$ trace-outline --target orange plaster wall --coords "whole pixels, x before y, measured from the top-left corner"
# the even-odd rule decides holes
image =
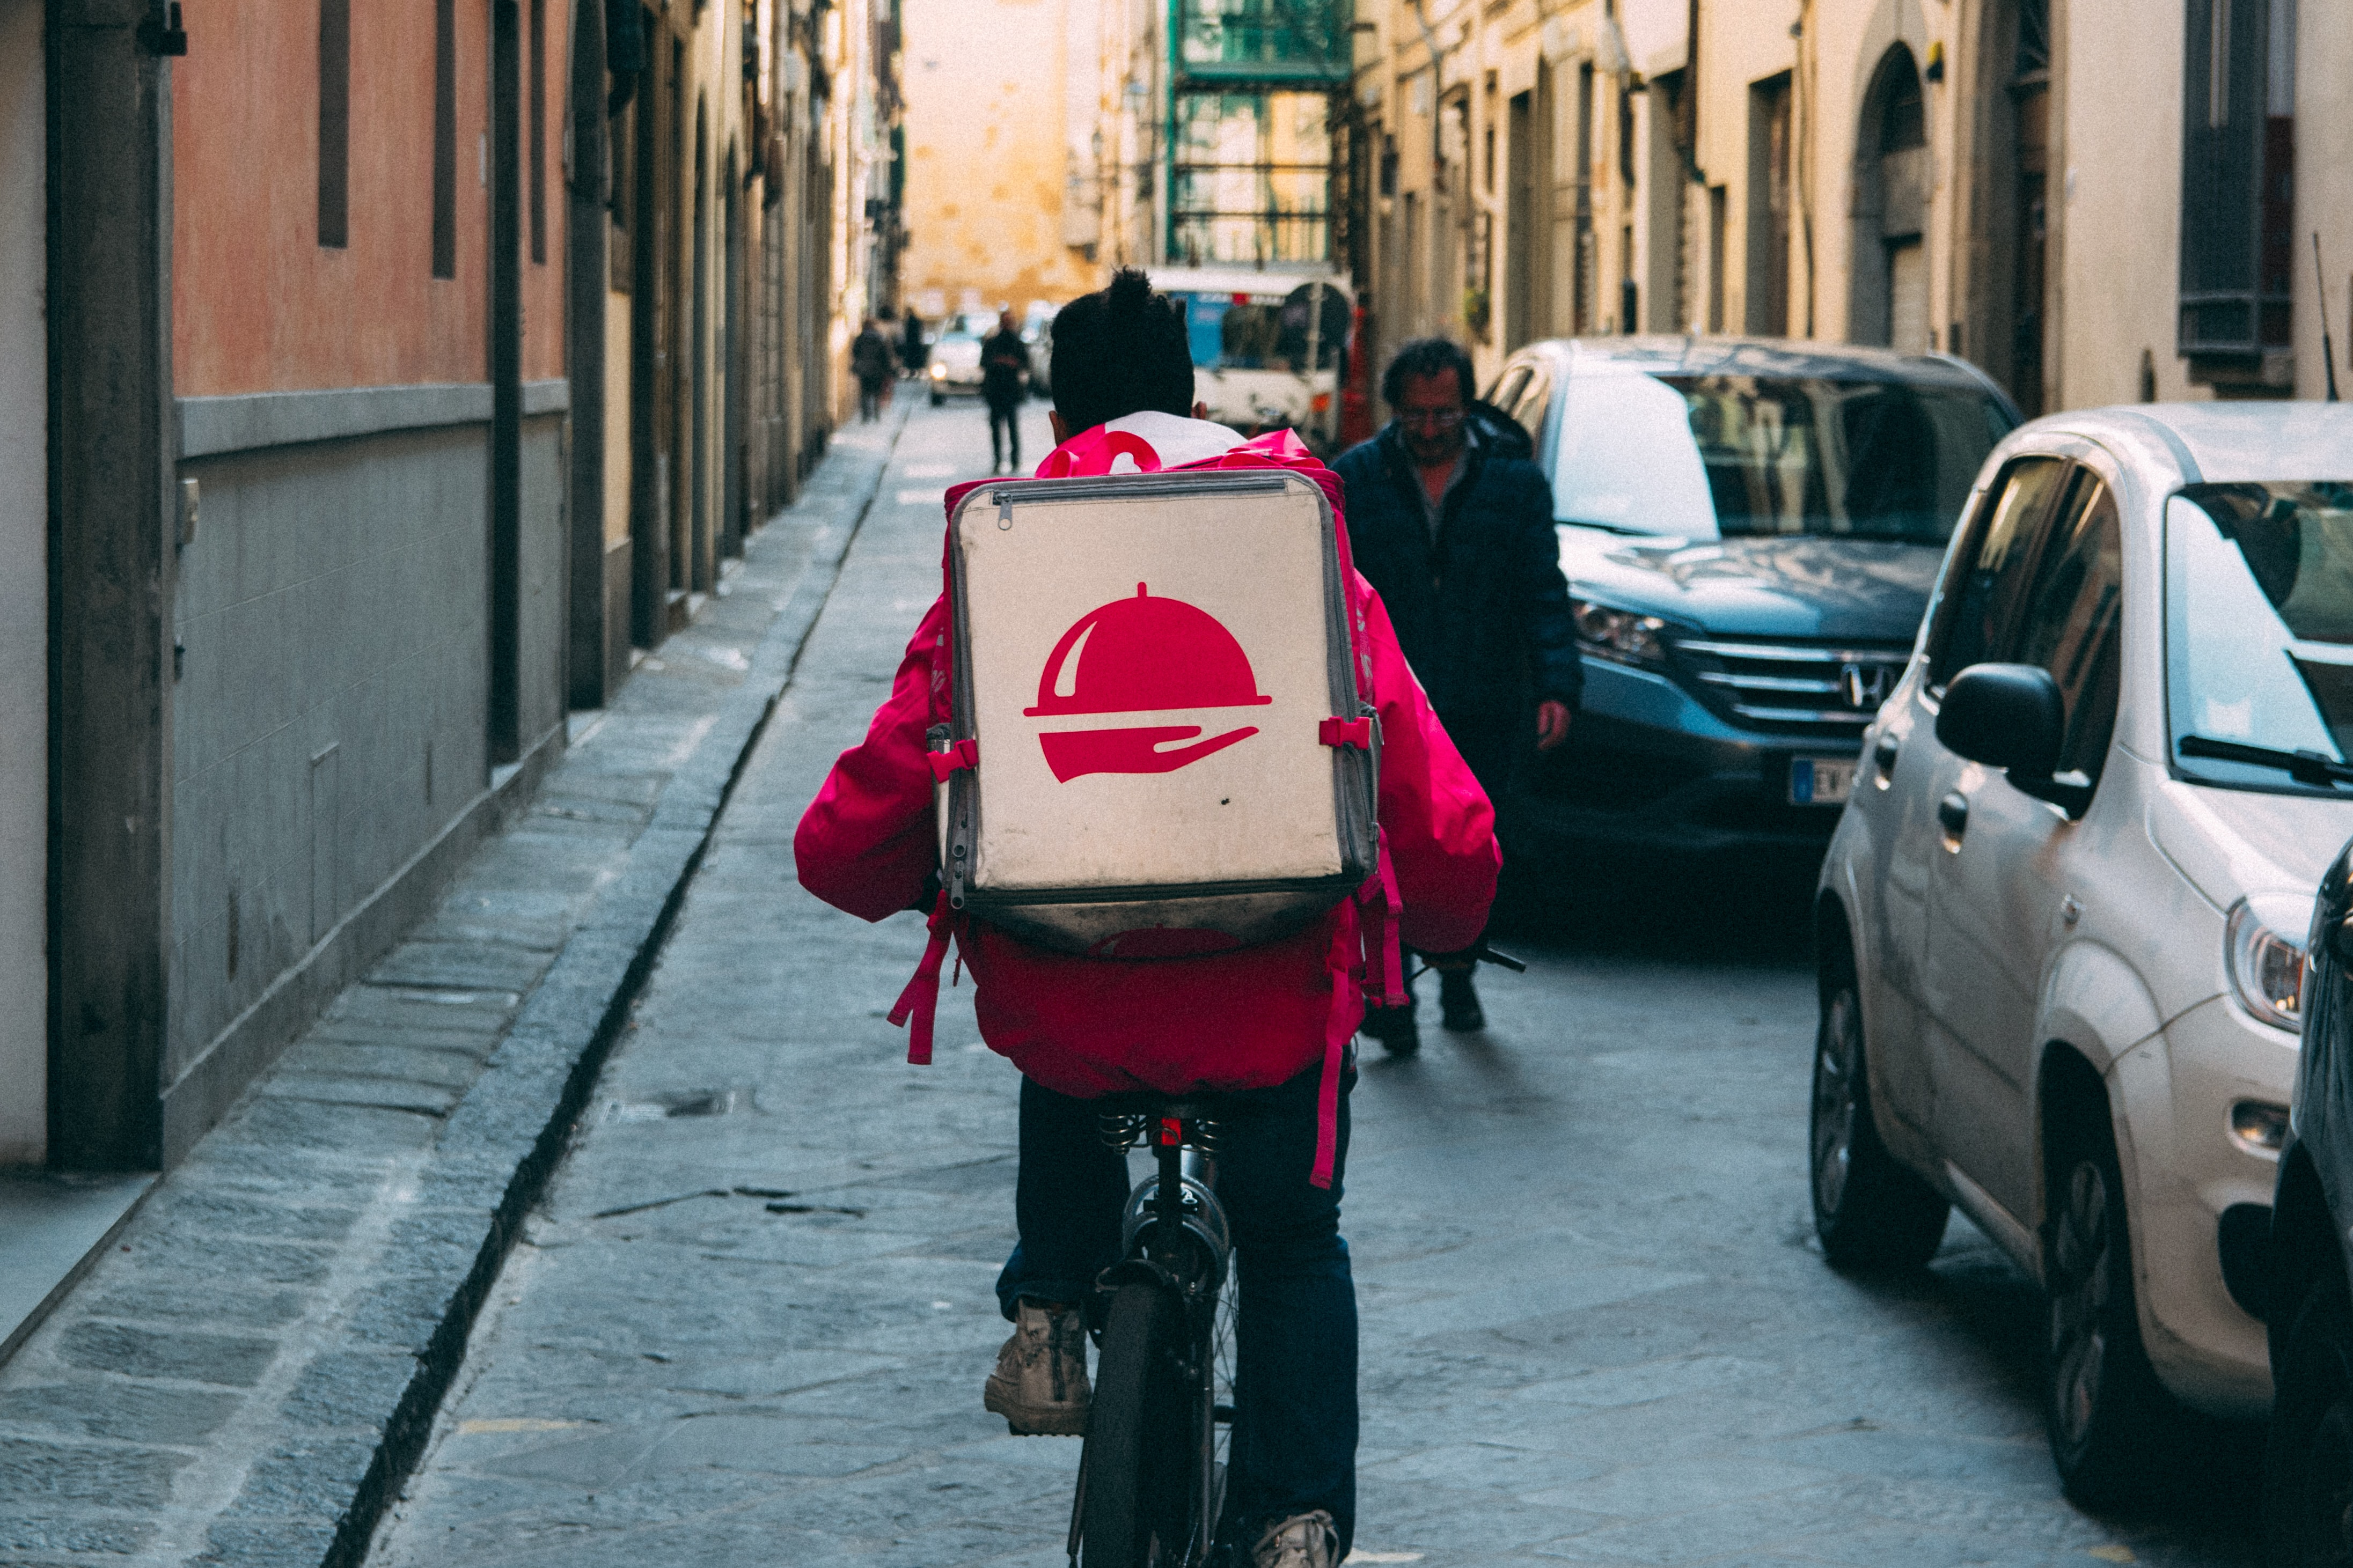
[[[174,286],[175,389],[182,396],[486,379],[488,193],[481,179],[481,139],[488,121],[489,0],[459,0],[457,8],[457,278],[431,277],[433,72],[433,5],[353,3],[348,246],[336,250],[317,245],[318,9],[314,0],[208,0],[188,56],[174,66]],[[546,0],[548,263],[529,261],[527,210],[523,227],[526,378],[561,374],[563,345],[563,110],[571,8],[563,0]]]

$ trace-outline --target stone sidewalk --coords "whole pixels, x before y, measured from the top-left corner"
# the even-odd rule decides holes
[[[881,479],[904,413],[841,433],[799,502],[755,535],[695,622],[644,660],[609,710],[576,717],[569,748],[512,824],[475,855],[424,924],[332,1007],[153,1194],[104,1257],[0,1372],[0,1568],[209,1563],[297,1568],[355,1561],[421,1447],[483,1298],[550,1173],[704,850],[719,809],[785,686]]]
[[[1742,934],[1793,917],[1709,886],[1704,916],[1646,936],[1624,929],[1625,887],[1595,893],[1592,929],[1525,949],[1532,973],[1484,983],[1491,1028],[1468,1038],[1432,1031],[1419,1058],[1368,1060],[1356,1096],[1345,1217],[1363,1310],[1359,1561],[1442,1567],[1668,1564],[2237,1568],[2258,1560],[2247,1513],[2223,1499],[2174,1522],[2087,1517],[2058,1497],[2034,1402],[2038,1310],[2031,1289],[1976,1232],[1957,1222],[1935,1268],[1896,1282],[1850,1281],[1823,1267],[1806,1215],[1803,1125],[1814,994],[1801,939]],[[821,907],[794,882],[791,831],[836,752],[858,737],[938,578],[938,489],[986,463],[978,410],[917,412],[801,666],[737,787],[573,1146],[493,1289],[424,1461],[375,1544],[379,1568],[1060,1568],[1078,1441],[1013,1437],[980,1407],[979,1385],[1005,1331],[989,1289],[1011,1239],[1015,1074],[977,1042],[967,987],[943,993],[936,1065],[913,1069],[883,1016],[923,945],[916,915],[869,926]]]

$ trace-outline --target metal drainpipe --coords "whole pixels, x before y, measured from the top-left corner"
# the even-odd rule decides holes
[[[607,698],[606,677],[613,638],[627,642],[627,627],[606,626],[605,552],[606,315],[610,276],[609,227],[604,207],[608,169],[605,0],[576,0],[571,7],[571,168],[566,188],[567,311],[566,365],[570,384],[565,651],[567,707],[603,707]]]
[[[519,705],[519,587],[521,366],[520,38],[518,0],[492,0],[491,221],[489,367],[492,389],[489,495],[491,525],[489,737],[491,760],[500,764],[519,761],[522,749]]]

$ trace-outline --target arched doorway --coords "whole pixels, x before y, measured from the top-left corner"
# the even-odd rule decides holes
[[[1890,346],[1905,353],[1927,353],[1931,346],[1924,232],[1929,168],[1921,79],[1911,49],[1899,42],[1883,55],[1863,100],[1857,137],[1849,336],[1853,342]]]

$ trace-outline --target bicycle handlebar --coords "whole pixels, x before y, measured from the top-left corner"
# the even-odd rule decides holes
[[[1442,957],[1451,960],[1466,960],[1473,966],[1483,963],[1517,973],[1526,973],[1527,965],[1524,962],[1493,948],[1482,938],[1470,948],[1443,954],[1433,954],[1418,951],[1412,955],[1419,960],[1420,967],[1415,973],[1438,969],[1436,959]]]

